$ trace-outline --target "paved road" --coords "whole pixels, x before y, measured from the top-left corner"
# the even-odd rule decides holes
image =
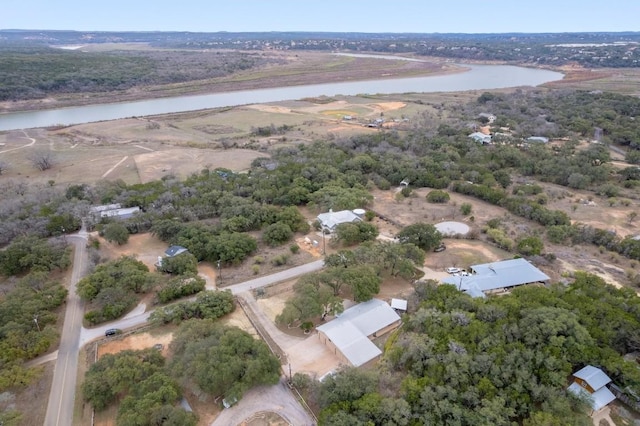
[[[86,272],[87,260],[86,249],[87,235],[84,226],[78,234],[65,237],[75,245],[75,249],[71,281],[68,289],[69,293],[67,298],[65,318],[61,338],[45,419],[44,426],[67,426],[72,424],[77,374],[78,357],[80,346],[80,332],[83,316],[83,304],[76,293],[76,284]]]
[[[95,339],[104,336],[104,331],[110,328],[129,329],[145,324],[151,312],[144,313],[119,320],[96,328],[88,329],[82,327],[83,311],[83,303],[76,293],[76,285],[86,272],[87,260],[86,246],[87,234],[84,228],[77,234],[66,237],[75,245],[74,259],[64,324],[45,419],[45,426],[64,426],[72,424],[79,351],[82,346]],[[295,267],[273,274],[224,288],[235,294],[270,285],[322,269],[325,260],[319,260],[310,263]]]
[[[241,283],[221,288],[221,290],[230,290],[234,295],[254,289],[263,287],[277,283],[319,270],[324,266],[324,260],[320,260],[288,269],[280,272],[265,276]],[[80,347],[96,338],[103,337],[106,329],[113,328],[118,328],[124,330],[136,327],[145,324],[151,313],[151,310],[142,314],[125,318],[102,326],[90,329],[82,328],[80,334]]]
[[[276,273],[258,278],[234,285],[229,286],[219,289],[224,290],[229,289],[235,295],[242,292],[249,291],[253,289],[263,287],[290,279],[312,272],[319,270],[323,267],[324,263],[323,259],[295,267]]]
[[[289,424],[297,426],[309,426],[317,424],[301,406],[288,388],[284,379],[281,379],[279,384],[272,386],[262,386],[254,388],[244,394],[241,400],[234,406],[228,409],[224,409],[210,426],[220,426],[239,425],[248,418],[246,413],[251,413],[249,417],[258,413],[267,411],[277,413],[286,420]]]

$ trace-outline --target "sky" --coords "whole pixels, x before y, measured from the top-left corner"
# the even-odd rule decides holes
[[[314,1],[298,0],[20,0],[1,0],[0,15],[0,29],[37,29],[93,31],[171,31],[216,32],[308,31],[381,33],[386,32],[439,33],[572,32],[595,32],[640,31],[640,0],[424,0],[318,0]]]

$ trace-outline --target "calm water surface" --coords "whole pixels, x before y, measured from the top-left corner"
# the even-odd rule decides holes
[[[0,114],[0,131],[73,124],[110,120],[130,117],[172,113],[222,107],[289,100],[320,96],[375,94],[450,92],[473,90],[484,90],[524,86],[537,86],[544,83],[562,79],[563,74],[552,71],[504,65],[463,65],[471,70],[449,75],[320,84],[220,93],[205,95],[196,95],[109,104],[100,104],[47,110]]]

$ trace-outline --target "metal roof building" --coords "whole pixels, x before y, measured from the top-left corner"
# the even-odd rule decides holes
[[[354,306],[346,310],[335,319],[317,328],[321,341],[334,349],[334,353],[338,355],[338,351],[353,366],[360,366],[378,357],[382,352],[369,338],[381,336],[399,325],[401,320],[399,316],[391,306],[382,300],[373,299]]]
[[[362,221],[362,218],[353,211],[349,210],[345,210],[334,212],[331,209],[329,212],[320,214],[317,217],[318,221],[320,222],[323,229],[327,229],[332,232],[333,232],[338,225],[344,223],[351,223],[355,222]]]
[[[140,207],[131,207],[127,208],[120,208],[107,210],[103,210],[99,212],[101,218],[109,218],[111,217],[120,219],[124,219],[132,217],[135,214],[141,211]]]
[[[168,257],[174,257],[178,255],[188,251],[185,247],[180,246],[176,245],[172,245],[165,251],[165,255]]]
[[[614,400],[616,396],[605,386],[612,381],[601,369],[588,365],[577,372],[573,374],[574,382],[569,386],[568,390],[578,395],[584,393],[590,397],[592,402],[591,406],[594,411],[597,411],[604,407]]]
[[[502,289],[507,289],[522,285],[540,282],[547,282],[550,278],[545,274],[526,260],[522,258],[514,259],[471,266],[472,274],[468,276],[453,276],[443,279],[442,282],[454,285],[460,290],[468,293],[473,297],[485,297],[487,293]]]

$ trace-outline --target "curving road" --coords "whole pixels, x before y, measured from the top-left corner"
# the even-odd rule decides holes
[[[86,272],[87,262],[86,246],[87,242],[87,234],[83,224],[79,233],[67,236],[68,240],[72,241],[75,246],[72,275],[70,283],[64,322],[48,403],[44,425],[49,426],[67,426],[72,424],[76,382],[78,366],[78,356],[80,348],[80,333],[83,315],[83,304],[76,292],[76,285]]]
[[[147,312],[104,325],[100,327],[89,329],[82,327],[82,323],[84,307],[82,301],[76,293],[76,283],[86,274],[87,262],[87,255],[86,244],[88,237],[84,225],[79,233],[65,237],[75,244],[74,259],[63,329],[59,348],[57,352],[57,359],[45,417],[45,426],[66,426],[72,424],[77,376],[79,351],[87,343],[104,335],[105,330],[112,328],[129,329],[145,324],[151,312]],[[321,269],[324,264],[323,260],[316,261],[242,283],[225,287],[235,294],[270,285]],[[289,391],[289,400],[295,400]],[[313,424],[311,423],[293,423],[297,424]],[[47,359],[52,359],[51,353]],[[289,409],[285,411],[296,412]]]

